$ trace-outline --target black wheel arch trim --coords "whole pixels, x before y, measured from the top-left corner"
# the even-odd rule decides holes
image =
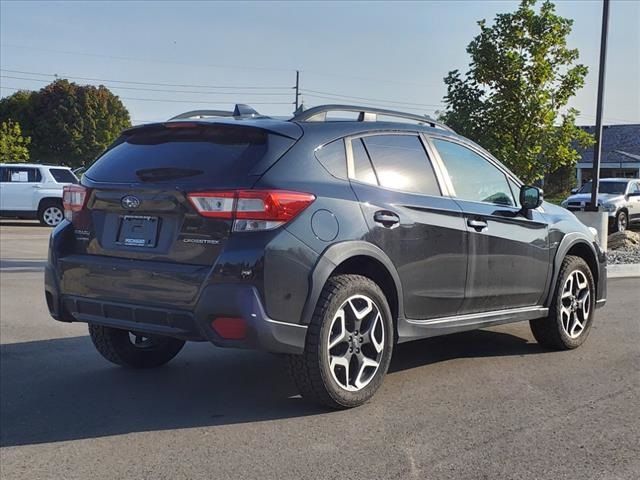
[[[309,325],[321,293],[328,279],[338,266],[347,260],[360,256],[368,257],[379,262],[388,272],[393,280],[397,294],[398,317],[402,317],[404,313],[402,287],[401,282],[395,266],[382,249],[368,242],[358,240],[340,242],[332,245],[323,251],[310,274],[309,283],[309,291],[302,314],[301,324]]]
[[[606,290],[603,286],[603,282],[606,282],[606,273],[603,268],[604,260],[603,261],[604,252],[595,246],[595,240],[580,232],[572,232],[565,235],[562,239],[556,251],[552,265],[552,275],[548,290],[546,294],[544,305],[546,307],[550,306],[557,283],[562,263],[564,259],[572,248],[578,245],[583,245],[588,248],[592,255],[596,269],[593,273],[596,287],[596,298],[601,301]]]

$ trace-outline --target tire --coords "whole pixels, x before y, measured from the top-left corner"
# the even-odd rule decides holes
[[[94,345],[98,351],[104,358],[117,365],[135,368],[151,368],[158,367],[167,363],[176,356],[186,343],[182,340],[161,336],[146,336],[123,330],[93,324],[89,324],[89,332]]]
[[[531,330],[537,342],[545,347],[557,350],[565,350],[577,348],[584,343],[588,336],[593,322],[595,310],[595,285],[592,273],[585,261],[581,257],[567,256],[562,263],[548,317],[530,321]]]
[[[64,213],[62,204],[60,201],[52,200],[44,200],[41,204],[38,211],[38,218],[41,224],[46,226],[53,227],[57,226],[64,218]]]
[[[627,230],[628,224],[628,216],[626,211],[622,210],[616,214],[614,225],[612,227],[613,232],[622,232]]]
[[[290,372],[303,398],[334,409],[352,408],[366,403],[379,388],[388,369],[394,345],[393,321],[387,299],[378,285],[367,277],[349,274],[332,277],[328,280],[321,294],[308,329],[304,353],[300,355],[288,355],[288,361]]]

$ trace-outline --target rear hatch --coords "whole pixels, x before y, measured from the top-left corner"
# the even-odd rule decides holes
[[[81,182],[87,190],[83,206],[72,214],[76,240],[73,253],[141,260],[212,266],[231,233],[232,221],[224,218],[209,218],[200,215],[186,196],[192,192],[250,189],[265,171],[277,161],[296,141],[302,134],[300,127],[291,123],[266,120],[216,122],[196,121],[153,124],[128,130],[86,171]]]

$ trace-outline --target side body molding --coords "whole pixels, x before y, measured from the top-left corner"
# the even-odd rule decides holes
[[[319,258],[310,276],[309,293],[303,310],[301,323],[305,326],[309,324],[323,288],[330,275],[340,264],[349,259],[358,256],[364,256],[369,257],[377,261],[385,267],[393,279],[398,297],[398,306],[399,318],[404,316],[402,286],[396,268],[384,251],[372,244],[365,241],[346,241],[334,244],[327,248]]]

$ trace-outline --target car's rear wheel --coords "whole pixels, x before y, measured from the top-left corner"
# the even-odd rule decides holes
[[[393,322],[386,297],[378,285],[370,279],[359,275],[339,275],[329,279],[323,290],[308,330],[304,354],[289,356],[290,371],[303,397],[332,408],[348,408],[358,406],[368,401],[380,386],[390,363],[394,341]]]
[[[92,324],[89,324],[89,332],[94,345],[100,354],[106,359],[115,364],[135,368],[151,368],[160,366],[165,364],[175,357],[186,343],[182,340],[168,337],[144,334]]]
[[[57,226],[64,218],[64,213],[61,202],[53,200],[48,201],[44,201],[40,207],[38,213],[38,218],[41,224],[48,226],[53,227]]]
[[[588,265],[581,257],[567,256],[562,264],[548,317],[531,321],[530,325],[534,336],[539,343],[546,347],[561,350],[577,348],[586,340],[593,322],[595,302],[595,286],[592,273]]]

